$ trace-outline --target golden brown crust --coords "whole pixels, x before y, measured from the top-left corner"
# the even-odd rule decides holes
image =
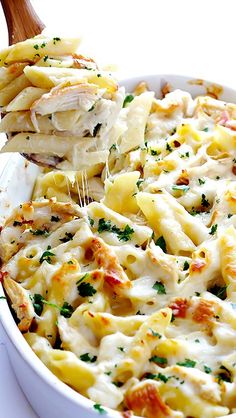
[[[158,418],[171,417],[171,410],[165,403],[162,399],[158,391],[157,387],[153,384],[145,382],[136,389],[129,391],[125,399],[126,404],[129,409],[133,410],[135,415],[142,416],[148,418]]]

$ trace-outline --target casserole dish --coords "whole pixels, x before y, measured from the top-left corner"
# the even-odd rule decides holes
[[[17,327],[12,316],[6,301],[1,300],[0,318],[5,332],[9,355],[18,380],[23,390],[36,412],[43,418],[55,418],[60,414],[64,418],[71,418],[77,416],[88,418],[96,417],[97,413],[93,408],[93,403],[89,400],[79,394],[57,379],[42,363],[36,356],[26,342]],[[20,157],[14,154],[9,160],[0,178],[1,189],[0,200],[0,209],[2,217],[1,221],[8,215],[10,210],[21,202],[30,198],[39,169],[31,164],[27,163]],[[156,92],[158,98],[161,94],[161,90],[166,83],[170,86],[171,90],[178,88],[187,91],[194,97],[199,95],[208,93],[218,98],[231,102],[236,102],[236,92],[230,88],[217,86],[211,83],[200,80],[192,80],[188,77],[169,75],[152,75],[147,76],[141,76],[120,82],[124,85],[128,91],[133,91],[135,85],[142,80],[146,81],[150,89]],[[106,416],[121,416],[118,412],[110,411]],[[232,414],[227,416],[235,417],[236,414]],[[1,287],[1,293],[3,296],[3,291]]]

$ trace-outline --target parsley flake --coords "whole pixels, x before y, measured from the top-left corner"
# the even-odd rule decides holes
[[[80,359],[85,362],[89,362],[93,363],[97,360],[97,356],[90,356],[90,354],[88,353],[84,353],[86,354],[80,355]]]
[[[185,271],[189,269],[189,265],[188,261],[185,260],[183,267],[183,271]]]
[[[209,367],[205,365],[204,366],[204,372],[208,374],[210,374],[212,371],[213,370]]]
[[[99,404],[94,404],[93,407],[97,412],[101,415],[107,414],[106,410]]]
[[[60,239],[59,240],[64,243],[65,243],[73,239],[74,235],[71,233],[65,232],[65,237],[64,237]]]
[[[156,292],[159,294],[166,294],[166,292],[164,284],[160,282],[156,281],[152,288],[158,291]]]
[[[46,251],[43,252],[42,256],[41,256],[39,261],[41,265],[43,262],[44,261],[48,261],[46,262],[50,264],[52,263],[51,258],[52,257],[53,257],[56,255],[48,250],[52,249],[50,248],[52,247],[48,246]]]
[[[196,364],[196,362],[190,359],[188,359],[186,358],[184,362],[178,362],[176,363],[177,365],[186,367],[190,368],[194,368]]]
[[[166,143],[166,149],[167,151],[172,152],[172,148],[169,143]]]
[[[165,239],[164,238],[163,236],[160,236],[155,243],[155,245],[160,247],[163,251],[164,252],[166,253],[167,252]]]
[[[154,374],[150,373],[146,373],[145,376],[146,379],[159,380],[163,381],[165,383],[171,378],[169,377],[168,377],[162,374],[163,373]]]
[[[83,282],[77,286],[78,291],[80,296],[83,297],[93,296],[97,291],[94,288],[90,283],[86,282]]]
[[[205,184],[205,180],[204,180],[200,178],[198,179],[199,185],[201,185]]]
[[[125,108],[129,103],[133,101],[134,97],[132,94],[130,94],[126,96],[123,103],[123,108]]]
[[[206,198],[205,194],[202,194],[201,197],[201,205],[206,208],[210,206],[210,204],[208,200]]]
[[[167,363],[167,359],[165,357],[161,357],[154,355],[156,356],[152,356],[149,360],[149,361],[157,364],[166,365]]]
[[[213,224],[209,233],[210,235],[214,235],[216,233],[218,226],[219,225],[215,224],[214,225]]]

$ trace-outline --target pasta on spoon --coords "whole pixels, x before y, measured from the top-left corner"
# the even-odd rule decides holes
[[[7,133],[8,140],[0,152],[19,152],[37,164],[58,169],[74,170],[83,169],[98,163],[106,163],[111,140],[111,131],[123,105],[124,99],[124,89],[118,87],[117,81],[107,72],[99,70],[93,59],[76,54],[80,40],[55,37],[51,38],[40,35],[36,37],[11,46],[0,53],[0,103],[2,118],[0,125],[0,132]]]

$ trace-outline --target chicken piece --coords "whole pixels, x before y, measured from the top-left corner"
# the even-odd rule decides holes
[[[4,288],[12,304],[12,307],[16,313],[17,317],[20,321],[18,327],[21,332],[27,332],[29,329],[35,314],[32,302],[30,301],[29,296],[26,290],[16,282],[7,275],[3,279]]]
[[[122,293],[124,289],[131,287],[131,283],[129,279],[120,265],[117,257],[115,254],[103,240],[97,237],[95,237],[91,240],[89,248],[93,253],[95,259],[99,267],[102,267],[105,272],[104,277],[105,282],[113,289],[115,293],[120,294]]]

